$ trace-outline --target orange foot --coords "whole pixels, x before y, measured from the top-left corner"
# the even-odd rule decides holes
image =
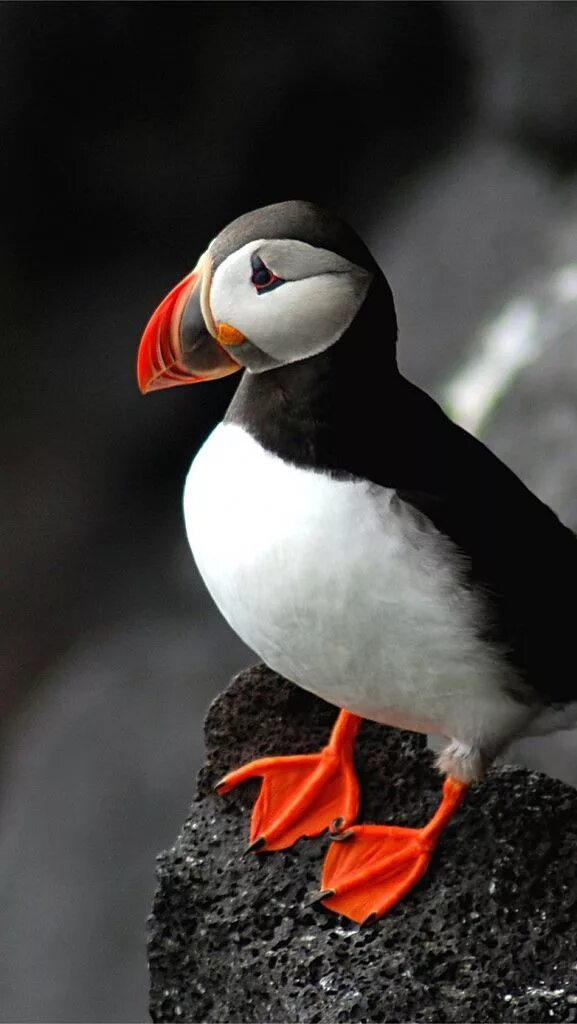
[[[341,711],[332,732],[328,745],[318,754],[263,758],[249,763],[226,775],[216,786],[217,793],[223,794],[248,779],[262,777],[263,783],[252,813],[249,850],[280,850],[291,846],[300,838],[317,836],[330,827],[337,833],[355,820],[358,812],[359,788],[353,764],[353,746],[362,719],[346,711]]]
[[[465,784],[450,777],[445,780],[442,801],[434,816],[425,827],[418,829],[373,825],[360,825],[335,836],[324,862],[321,884],[322,890],[308,902],[320,901],[329,909],[359,923],[381,917],[413,888],[425,873],[441,832],[461,802],[468,788]]]

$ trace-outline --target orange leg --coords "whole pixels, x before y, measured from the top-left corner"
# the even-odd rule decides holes
[[[382,916],[409,892],[425,874],[440,834],[460,804],[468,788],[465,784],[449,777],[444,781],[442,802],[431,820],[422,828],[416,829],[393,826],[359,825],[335,836],[324,862],[321,885],[322,889],[310,902],[321,901],[326,907],[359,923]]]
[[[299,838],[317,836],[332,825],[335,831],[346,827],[356,819],[359,802],[359,788],[353,761],[354,744],[362,719],[343,709],[338,717],[327,746],[318,754],[263,758],[249,763],[226,775],[216,786],[217,793],[226,793],[237,785],[251,778],[262,777],[263,783],[252,813],[249,850],[279,850],[293,845]]]

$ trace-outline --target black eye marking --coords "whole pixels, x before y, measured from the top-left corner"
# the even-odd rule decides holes
[[[252,254],[251,259],[252,273],[251,280],[258,294],[262,294],[271,291],[285,283],[284,279],[280,278],[272,272],[256,254]]]

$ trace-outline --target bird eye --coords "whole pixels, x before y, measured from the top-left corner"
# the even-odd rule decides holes
[[[271,271],[258,256],[254,254],[251,258],[252,273],[251,280],[258,294],[261,294],[273,290],[285,282]]]

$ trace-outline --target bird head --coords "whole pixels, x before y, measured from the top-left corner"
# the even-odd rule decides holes
[[[275,204],[243,215],[229,225],[213,240],[194,268],[161,302],[147,324],[139,348],[137,369],[138,383],[142,393],[217,378],[244,368],[255,374],[313,357],[330,348],[344,335],[359,312],[375,279],[384,280],[370,252],[352,229],[335,216],[308,202],[294,201]]]

